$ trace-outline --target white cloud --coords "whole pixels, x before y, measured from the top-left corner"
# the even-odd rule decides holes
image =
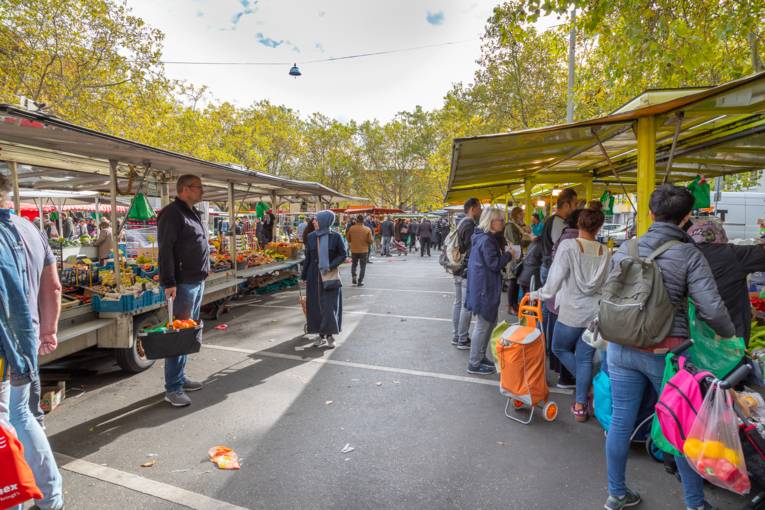
[[[169,76],[209,87],[216,98],[244,106],[263,99],[299,110],[304,115],[319,111],[335,118],[363,120],[374,118],[389,119],[399,111],[413,109],[417,104],[429,109],[441,106],[443,96],[456,81],[472,81],[485,23],[497,2],[493,0],[475,0],[467,11],[464,0],[391,0],[384,2],[369,0],[260,0],[256,2],[244,0],[166,0],[159,4],[152,0],[128,0],[128,5],[149,24],[166,33],[163,60],[184,61],[236,61],[281,62],[286,65],[264,66],[214,66],[170,65],[166,67]],[[326,58],[468,40],[459,44],[380,56],[321,63],[299,63]],[[422,13],[443,13],[442,25],[430,25]],[[288,76],[289,68],[296,59],[304,75],[296,80]],[[243,12],[234,25],[232,19]]]

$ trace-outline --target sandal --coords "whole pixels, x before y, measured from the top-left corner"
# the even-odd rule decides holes
[[[588,404],[579,404],[583,406],[581,408],[577,408],[577,403],[573,403],[571,407],[571,411],[574,416],[576,421],[581,423],[587,421],[589,416],[588,413]]]

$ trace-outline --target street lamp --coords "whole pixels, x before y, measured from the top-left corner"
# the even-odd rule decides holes
[[[296,78],[302,75],[302,74],[298,67],[296,63],[290,68],[289,75],[294,77]]]

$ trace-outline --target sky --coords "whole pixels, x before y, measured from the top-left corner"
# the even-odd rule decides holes
[[[298,110],[304,117],[318,111],[341,121],[374,119],[389,120],[399,111],[410,110],[419,105],[426,109],[438,108],[453,82],[472,82],[480,52],[480,41],[485,24],[497,2],[493,0],[161,0],[127,0],[134,14],[165,33],[163,61],[262,62],[284,62],[274,66],[194,65],[165,65],[169,77],[208,87],[214,99],[245,106],[264,99]],[[350,55],[440,44],[448,41],[456,44],[378,56],[319,63],[309,61]],[[288,75],[292,63],[297,63],[303,75],[297,79]]]

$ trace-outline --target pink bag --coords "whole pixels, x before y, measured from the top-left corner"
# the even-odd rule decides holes
[[[685,357],[679,357],[679,371],[666,382],[655,408],[657,417],[664,437],[679,451],[683,452],[683,447],[704,400],[700,383],[706,377],[714,377],[709,371],[698,371],[698,373],[692,373],[685,368]]]

